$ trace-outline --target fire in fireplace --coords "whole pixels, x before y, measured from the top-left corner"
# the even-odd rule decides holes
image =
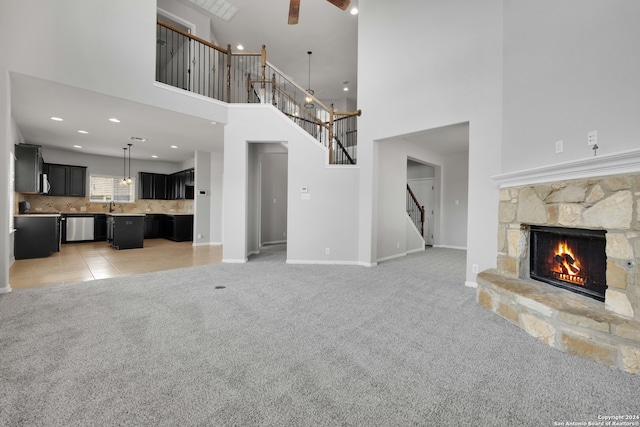
[[[606,257],[605,248],[606,242],[605,235],[606,231],[557,227],[537,226],[531,225],[530,230],[530,277],[601,301],[605,300],[606,280]]]

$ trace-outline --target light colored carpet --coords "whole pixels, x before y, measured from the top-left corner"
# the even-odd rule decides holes
[[[640,377],[559,352],[475,304],[475,290],[464,287],[465,251],[432,248],[427,251],[382,263],[378,267],[286,265],[282,247],[271,247],[245,265],[224,264],[18,291],[0,296],[0,426],[160,425],[271,426],[307,425],[552,426],[554,422],[598,421],[598,416],[640,414]]]

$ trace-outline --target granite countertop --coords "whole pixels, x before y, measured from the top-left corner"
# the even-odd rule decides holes
[[[62,215],[59,213],[32,213],[28,214],[15,214],[14,217],[59,217]]]

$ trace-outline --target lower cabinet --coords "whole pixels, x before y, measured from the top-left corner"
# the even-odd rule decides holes
[[[142,248],[144,237],[144,215],[134,216],[127,215],[121,216],[107,215],[107,242],[113,247],[117,249],[123,249]]]
[[[14,241],[14,255],[16,260],[25,259],[50,257],[51,253],[59,251],[60,237],[60,216],[44,216],[33,215],[29,216],[16,216],[14,219],[15,234]]]
[[[96,214],[94,221],[94,241],[107,241],[107,218],[106,214]]]
[[[162,234],[162,226],[164,215],[158,214],[146,214],[144,221],[144,239],[150,239],[163,237]]]
[[[165,215],[163,219],[162,229],[164,238],[179,242],[193,240],[193,215]]]

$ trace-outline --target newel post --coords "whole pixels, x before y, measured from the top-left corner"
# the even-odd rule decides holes
[[[226,102],[230,103],[231,101],[231,67],[232,57],[231,46],[229,43],[227,46],[227,52],[226,59],[227,57],[227,62],[226,67],[227,65],[226,87]]]
[[[334,150],[333,146],[334,132],[334,104],[332,103],[329,110],[329,138],[328,142],[329,146],[329,164],[334,164]]]
[[[265,72],[266,66],[266,45],[263,44],[261,50],[261,88],[264,89],[265,87],[265,82],[266,76]]]

